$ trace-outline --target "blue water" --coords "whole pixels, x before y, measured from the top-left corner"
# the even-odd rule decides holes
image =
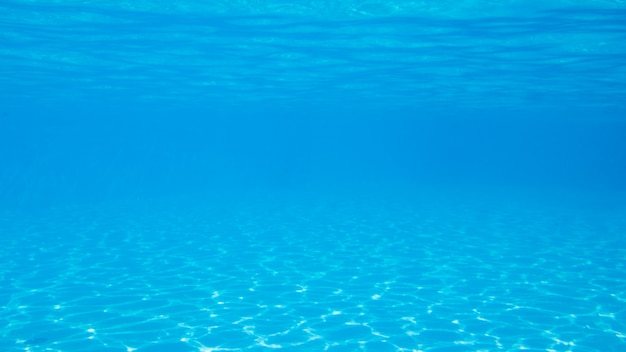
[[[626,351],[626,4],[619,0],[545,1],[530,4],[526,1],[255,1],[199,2],[24,1],[0,1],[0,351],[273,351]]]

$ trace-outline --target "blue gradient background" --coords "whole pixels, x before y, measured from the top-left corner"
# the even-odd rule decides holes
[[[469,303],[453,303],[458,312],[472,311],[471,301],[489,299],[491,287],[540,310],[555,306],[556,316],[568,316],[567,307],[545,298],[558,291],[587,321],[565,326],[560,336],[549,319],[499,316],[489,320],[500,328],[475,327],[472,344],[452,341],[471,329],[460,317],[440,313],[454,325],[434,327],[437,333],[407,334],[405,325],[380,337],[335,329],[325,318],[337,310],[322,296],[317,300],[325,313],[310,313],[327,324],[309,326],[319,337],[306,343],[278,342],[274,346],[293,350],[442,351],[510,350],[617,351],[626,349],[625,259],[626,205],[626,6],[620,1],[436,1],[132,1],[4,1],[0,2],[0,228],[3,239],[0,297],[0,346],[5,350],[157,351],[268,349],[261,331],[251,341],[219,332],[209,338],[180,334],[176,324],[145,328],[127,340],[114,334],[100,338],[44,331],[67,328],[44,312],[68,306],[67,317],[88,316],[71,329],[122,329],[131,336],[134,328],[101,317],[83,303],[93,291],[65,291],[66,286],[104,282],[107,276],[131,283],[146,283],[155,297],[170,292],[158,278],[163,275],[194,293],[160,307],[174,311],[225,290],[231,292],[272,262],[294,275],[284,275],[283,287],[315,287],[315,267],[306,264],[329,249],[331,258],[321,266],[331,274],[323,286],[336,293],[346,281],[345,271],[379,273],[355,287],[381,287],[376,275],[391,275],[401,287],[391,301],[370,295],[380,306],[366,312],[372,321],[415,322],[408,311],[395,316],[394,307],[414,304],[421,299],[411,291],[418,285]],[[531,270],[528,263],[551,263],[531,282],[552,284],[550,277],[563,279],[553,291],[536,286],[534,295],[514,294],[519,272]],[[218,286],[203,269],[205,255],[195,250],[211,243],[224,243],[218,258],[228,279]],[[482,277],[472,260],[483,270],[503,270],[503,279],[466,286],[450,284]],[[233,317],[248,316],[270,326],[288,318],[263,311],[253,313],[232,310]],[[287,295],[279,305],[294,307],[294,320],[312,321],[300,299]],[[121,289],[93,307],[122,304],[129,291]],[[341,298],[344,306],[363,304],[358,294]],[[414,263],[415,252],[387,250],[396,246],[417,250],[426,259]],[[26,292],[47,292],[52,299],[38,302]],[[124,312],[142,321],[144,308]],[[198,329],[216,322],[191,319]],[[422,272],[431,273],[425,284],[414,277]],[[98,276],[78,275],[93,266]],[[262,307],[263,298],[255,297],[250,307]],[[106,265],[116,252],[121,263]],[[502,336],[485,342],[475,336]],[[65,271],[79,276],[73,279],[59,274]],[[540,256],[530,249],[540,242]],[[259,295],[278,296],[273,289]],[[461,323],[465,332],[450,330]],[[209,289],[197,291],[206,279]],[[446,272],[448,266],[467,269]]]

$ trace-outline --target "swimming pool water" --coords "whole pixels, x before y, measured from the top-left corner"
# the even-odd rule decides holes
[[[624,209],[593,212],[573,206],[556,207],[530,201],[524,204],[506,199],[465,202],[426,194],[403,199],[310,197],[300,198],[270,197],[213,203],[178,199],[100,205],[79,209],[57,209],[35,219],[6,214],[2,220],[2,299],[2,350],[51,351],[264,351],[268,350],[311,351],[622,351],[626,346],[626,250],[624,244]]]
[[[1,0],[0,5],[0,351],[122,352],[191,351],[413,351],[424,352],[501,351],[626,352],[626,5],[623,0],[420,0],[291,0],[167,1]]]

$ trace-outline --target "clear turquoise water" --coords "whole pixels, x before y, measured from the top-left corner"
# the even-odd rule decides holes
[[[6,1],[0,2],[0,350],[5,351],[348,351],[626,351],[626,70],[626,6],[620,1],[545,1],[539,4],[511,1],[303,1],[155,2]]]
[[[169,351],[306,350],[353,351],[491,351],[495,350],[568,351],[620,351],[624,347],[626,284],[625,268],[624,211],[596,212],[579,206],[566,208],[528,200],[526,204],[492,199],[473,204],[423,193],[395,199],[333,199],[328,196],[248,198],[215,202],[172,199],[155,203],[131,202],[79,209],[58,209],[36,218],[7,217],[2,219],[3,236],[2,350],[57,351]]]

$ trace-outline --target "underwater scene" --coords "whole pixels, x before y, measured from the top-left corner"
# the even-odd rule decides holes
[[[501,0],[347,1],[313,0],[150,1],[4,0],[0,2],[0,351],[160,352],[267,351],[469,352],[474,351],[626,351],[626,2],[619,0]]]

